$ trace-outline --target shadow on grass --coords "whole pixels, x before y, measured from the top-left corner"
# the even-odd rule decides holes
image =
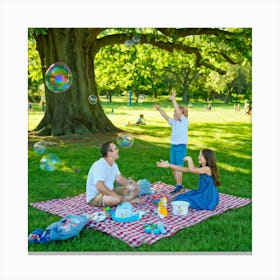
[[[28,244],[28,251],[51,252],[127,252],[176,252],[247,251],[251,251],[252,244],[251,237],[251,206],[246,206],[220,216],[216,216],[196,226],[184,229],[169,238],[162,239],[152,245],[144,245],[134,249],[123,242],[96,230],[83,230],[80,236],[61,242],[53,242],[46,244]],[[109,139],[114,139],[115,135],[99,135],[95,138],[93,134],[89,137],[72,137],[74,139],[58,138],[53,146],[47,148],[47,153],[54,153],[61,159],[62,167],[52,172],[43,171],[38,167],[41,156],[36,154],[30,146],[28,153],[28,203],[77,195],[85,192],[87,174],[92,163],[100,157],[99,145]],[[230,124],[222,126],[213,124],[190,126],[188,154],[192,156],[196,164],[199,151],[202,147],[207,147],[215,150],[220,173],[221,185],[218,191],[238,196],[251,197],[252,188],[251,181],[251,127],[247,124]],[[120,157],[117,162],[123,175],[127,177],[131,177],[136,180],[146,178],[151,182],[162,181],[168,184],[174,184],[174,180],[170,169],[157,168],[155,162],[161,159],[169,159],[170,144],[161,138],[170,136],[170,129],[166,127],[156,127],[145,126],[138,128],[142,130],[136,134],[133,146],[128,149],[120,149],[119,153]],[[53,222],[57,221],[59,217],[33,208],[28,206],[28,233],[37,228],[45,228]],[[198,175],[186,173],[183,177],[185,186],[189,188],[197,188]],[[148,135],[151,140],[147,141],[143,135]]]
[[[234,123],[223,125],[212,123],[210,124],[197,124],[189,129],[189,136],[188,155],[193,157],[195,164],[197,164],[197,156],[201,148],[209,148],[215,151],[220,174],[220,178],[222,183],[221,190],[228,193],[244,196],[251,196],[251,171],[252,165],[251,128],[250,124],[246,124]],[[93,135],[85,140],[82,136],[80,143],[76,137],[71,144],[71,139],[56,141],[56,145],[48,147],[46,153],[54,153],[61,159],[62,167],[54,172],[47,172],[39,169],[40,156],[33,152],[30,147],[29,151],[28,180],[30,201],[34,201],[67,196],[68,195],[74,195],[85,191],[85,184],[88,171],[92,163],[96,160],[100,158],[99,148],[100,144],[110,139],[114,140],[115,134],[104,137],[100,134],[97,138]],[[152,182],[157,181],[163,181],[167,183],[174,184],[173,178],[171,170],[157,168],[155,163],[161,159],[169,159],[170,144],[164,140],[161,141],[161,137],[170,137],[170,127],[161,128],[154,126],[142,126],[136,128],[141,130],[134,134],[135,138],[133,146],[128,149],[119,149],[120,158],[117,162],[123,175],[129,177],[136,179],[147,178]],[[183,176],[188,178],[189,183],[192,187],[196,187],[197,175],[187,174]],[[152,140],[146,141],[138,137],[139,134],[154,137]],[[60,187],[65,186],[70,183],[69,187]],[[49,188],[52,185],[56,187]]]

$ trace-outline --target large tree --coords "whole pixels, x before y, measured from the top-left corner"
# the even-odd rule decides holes
[[[52,135],[54,136],[72,134],[83,134],[99,132],[114,132],[119,131],[106,116],[99,101],[93,106],[88,101],[88,95],[98,95],[95,78],[94,65],[95,57],[102,47],[114,44],[123,44],[135,38],[140,39],[136,43],[145,44],[149,44],[167,51],[181,50],[195,58],[196,68],[205,67],[214,70],[221,74],[225,73],[224,69],[219,68],[220,62],[237,63],[244,50],[240,45],[235,43],[241,39],[237,36],[241,34],[244,39],[244,29],[236,29],[228,30],[216,28],[187,28],[179,29],[169,28],[147,29],[114,29],[92,28],[51,28],[45,29],[41,28],[39,29],[29,29],[30,33],[36,41],[37,47],[41,61],[43,80],[45,77],[45,72],[50,65],[56,62],[61,61],[68,65],[72,72],[73,78],[73,82],[71,88],[67,91],[63,93],[53,93],[45,85],[45,91],[47,107],[43,118],[35,130],[38,135]],[[207,52],[197,44],[193,44],[185,38],[192,38],[197,35],[201,38],[207,37],[211,45],[206,57],[202,56]],[[251,34],[247,31],[245,39],[251,43]],[[248,54],[248,45],[247,45],[246,54]]]

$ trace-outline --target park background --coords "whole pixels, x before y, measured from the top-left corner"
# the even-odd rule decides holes
[[[270,111],[264,113],[266,113],[266,118],[270,119],[272,113],[273,116],[275,120],[276,119],[277,119],[277,114],[276,117],[276,118],[275,117],[275,115],[273,115],[273,112]],[[270,245],[269,239],[266,243],[266,250],[267,248],[269,252],[269,248],[271,248],[271,243]],[[267,134],[269,135],[269,127],[266,127],[265,126],[264,131],[268,132]],[[269,139],[267,140],[269,141],[273,141],[270,143],[274,143],[275,138],[271,138]],[[239,267],[243,267],[241,268],[245,270],[246,270],[246,267],[241,266],[239,262]],[[268,225],[270,221],[268,219],[267,223]],[[274,228],[277,232],[277,226],[276,224],[276,228]],[[274,104],[272,101],[272,108]],[[270,99],[273,100],[274,100],[273,98],[274,96]],[[261,56],[257,57],[261,59]],[[276,140],[277,138],[277,132],[276,134]],[[249,262],[246,262],[249,266],[251,266],[247,263]],[[254,103],[257,104],[258,104],[258,102]],[[257,237],[261,237],[259,236],[257,235]],[[254,142],[256,143],[259,141]],[[18,151],[17,148],[16,151]],[[252,258],[255,259],[257,258]],[[235,260],[237,263],[236,259]],[[10,135],[12,135],[11,133]],[[257,252],[259,252],[258,250]],[[274,112],[275,113],[275,110]],[[275,130],[274,131],[275,133]],[[274,148],[274,145],[273,146]],[[275,234],[275,231],[274,232]]]
[[[216,153],[222,184],[218,191],[229,194],[251,198],[252,191],[251,152],[252,143],[251,124],[251,111],[247,111],[252,101],[251,68],[252,49],[250,28],[162,28],[74,29],[30,28],[28,32],[29,36],[28,62],[29,94],[29,142],[28,195],[29,203],[50,199],[74,196],[84,192],[88,170],[93,162],[100,158],[99,148],[102,143],[111,139],[117,143],[117,135],[124,131],[134,135],[134,144],[128,149],[121,149],[118,164],[123,175],[137,180],[146,178],[152,183],[159,181],[170,184],[174,184],[171,171],[163,171],[156,168],[155,163],[161,159],[169,159],[170,139],[170,127],[157,111],[153,109],[153,104],[157,103],[173,118],[172,104],[168,98],[172,89],[176,89],[178,103],[189,107],[189,132],[188,153],[197,163],[197,156],[201,148],[213,149]],[[133,249],[110,237],[96,232],[82,233],[77,239],[43,245],[30,244],[29,251],[37,251],[122,252],[126,251],[163,252],[252,252],[252,233],[251,204],[233,212],[205,222],[198,227],[183,230],[172,238],[168,238],[153,245]],[[69,90],[56,91],[48,81],[49,63],[53,64],[59,60],[69,65],[74,79]],[[36,228],[45,228],[58,218],[29,207],[29,233]],[[45,157],[34,148],[40,140],[46,143],[46,154],[54,154],[61,159],[59,168],[52,172],[38,169]],[[197,176],[185,176],[184,185],[189,189],[197,189]],[[140,114],[144,115],[146,125],[135,125]]]

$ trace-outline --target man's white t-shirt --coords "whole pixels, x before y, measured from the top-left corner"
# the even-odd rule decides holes
[[[87,179],[86,188],[86,201],[88,202],[94,198],[99,192],[96,188],[96,185],[97,181],[103,181],[107,188],[108,187],[111,191],[114,187],[114,183],[116,179],[116,178],[120,173],[120,171],[117,164],[114,162],[112,166],[109,165],[106,160],[102,157],[98,161],[94,162],[89,171]]]
[[[183,114],[181,117],[181,121],[170,118],[168,120],[169,125],[173,126],[172,127],[172,131],[171,135],[170,142],[172,145],[185,144],[187,145],[188,143],[188,118],[186,118]]]

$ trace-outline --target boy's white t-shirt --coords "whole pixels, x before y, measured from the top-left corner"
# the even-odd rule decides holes
[[[88,202],[96,196],[99,192],[96,188],[96,182],[99,181],[103,181],[106,186],[111,190],[114,188],[114,183],[116,179],[116,178],[120,173],[120,171],[117,164],[116,165],[115,161],[111,167],[103,157],[99,159],[99,160],[92,164],[88,174],[86,186],[86,201]]]
[[[171,138],[170,139],[170,143],[173,145],[186,144],[187,146],[188,142],[188,118],[186,118],[183,114],[181,117],[181,121],[170,118],[169,117],[168,122],[171,126],[172,128]]]

